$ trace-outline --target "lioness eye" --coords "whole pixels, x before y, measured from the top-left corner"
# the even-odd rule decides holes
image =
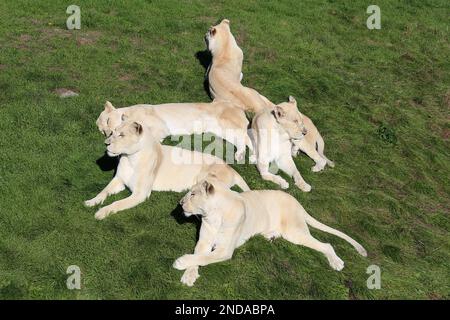
[[[124,137],[124,134],[122,133],[118,136],[120,137]]]

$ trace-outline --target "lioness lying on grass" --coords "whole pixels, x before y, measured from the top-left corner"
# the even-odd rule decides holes
[[[202,222],[199,238],[193,254],[183,255],[174,262],[173,267],[179,270],[186,270],[180,281],[191,287],[199,276],[198,267],[230,259],[235,249],[243,244],[252,236],[260,234],[269,239],[281,237],[295,244],[306,246],[324,254],[333,270],[341,271],[345,263],[338,257],[330,244],[318,241],[309,232],[308,225],[320,230],[337,236],[347,241],[363,256],[367,256],[366,250],[357,242],[345,234],[321,223],[309,215],[295,198],[288,194],[281,191],[262,190],[239,193],[230,190],[220,182],[212,179],[197,183],[180,201],[186,216],[195,215],[202,215]]]
[[[214,177],[229,186],[237,185],[243,190],[249,190],[248,186],[240,175],[222,160],[214,156],[171,146],[161,145],[159,141],[154,138],[150,129],[136,122],[127,121],[119,126],[105,141],[108,155],[113,156],[121,156],[116,174],[109,184],[94,198],[85,202],[85,205],[90,207],[101,203],[110,195],[118,193],[128,187],[132,193],[129,197],[115,202],[98,210],[94,217],[100,220],[105,218],[109,215],[119,211],[131,208],[145,201],[150,195],[152,191],[171,191],[180,192],[188,189],[200,180],[209,177]]]
[[[285,110],[286,114],[298,112],[300,116],[301,127],[304,131],[302,139],[292,139],[291,141],[293,145],[292,150],[292,156],[296,156],[301,151],[307,155],[315,162],[315,166],[310,169],[314,172],[318,172],[324,169],[325,165],[332,167],[334,167],[334,162],[328,159],[324,154],[324,141],[318,130],[310,118],[305,115],[298,110],[296,98],[289,96],[289,101],[279,104],[278,106]]]
[[[162,139],[171,135],[186,135],[206,133],[207,132],[212,133],[236,146],[237,150],[234,158],[238,161],[243,159],[245,155],[246,145],[249,149],[251,154],[253,149],[250,139],[247,134],[248,121],[243,110],[237,107],[230,102],[216,100],[210,103],[172,103],[156,105],[141,104],[123,108],[115,108],[108,100],[105,104],[105,108],[98,118],[96,123],[100,131],[108,137],[124,120],[137,121],[151,128],[155,138]]]
[[[275,162],[282,171],[294,178],[296,184],[302,191],[307,192],[311,191],[311,186],[305,182],[298,170],[292,158],[300,150],[304,152],[316,162],[315,166],[311,170],[315,172],[322,170],[327,163],[334,168],[334,163],[323,155],[324,142],[319,132],[310,119],[298,111],[296,99],[290,96],[289,101],[277,105],[272,112],[264,111],[257,114],[252,121],[252,142],[254,146],[254,154],[250,158],[251,162],[256,162],[259,171],[263,179],[274,182],[284,189],[289,187],[288,182],[280,176],[272,173],[269,170],[270,163]]]

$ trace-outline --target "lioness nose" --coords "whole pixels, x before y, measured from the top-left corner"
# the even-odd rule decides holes
[[[306,135],[308,131],[307,130],[306,128],[303,128],[302,133],[304,135]]]
[[[104,141],[105,145],[108,146],[110,145],[110,143],[109,139],[108,139]]]
[[[183,205],[185,201],[185,200],[183,197],[179,202],[180,205]]]

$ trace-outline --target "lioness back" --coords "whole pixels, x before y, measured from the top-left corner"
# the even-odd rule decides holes
[[[293,221],[296,219],[288,219],[285,217],[292,217],[297,216],[298,210],[301,206],[299,202],[293,197],[285,192],[278,190],[252,190],[240,194],[245,200],[248,211],[247,213],[254,225],[258,226],[258,232],[261,233],[273,231],[273,229],[278,230],[282,227],[283,221]]]
[[[162,145],[162,158],[159,167],[157,171],[152,189],[156,191],[171,191],[180,192],[188,189],[197,182],[197,178],[203,167],[216,163],[225,164],[223,160],[211,155],[195,151],[188,150],[178,147]]]
[[[270,214],[277,212],[283,212],[292,208],[290,207],[286,207],[287,205],[290,206],[294,203],[298,203],[297,200],[287,193],[280,190],[251,190],[240,194],[248,203],[255,205],[255,209],[259,209],[261,206]]]

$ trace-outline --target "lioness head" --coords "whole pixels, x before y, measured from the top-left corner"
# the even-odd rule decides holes
[[[184,214],[188,217],[192,215],[200,215],[204,214],[205,204],[209,197],[213,196],[215,191],[213,185],[209,181],[203,180],[192,187],[190,191],[180,200],[180,204],[184,210]]]
[[[96,124],[101,133],[103,133],[108,138],[112,133],[123,121],[122,117],[119,111],[107,100],[104,106],[104,110],[97,119]]]
[[[142,125],[136,122],[127,121],[122,124],[115,130],[112,133],[105,141],[107,152],[109,156],[128,155],[134,154],[140,150],[142,146],[143,129]]]
[[[230,30],[230,21],[227,19],[223,19],[220,23],[214,26],[211,26],[205,36],[205,41],[209,50],[213,53],[220,49],[221,46],[227,41],[229,37],[233,37]]]
[[[273,113],[277,121],[287,132],[292,139],[302,139],[307,133],[303,120],[303,115],[298,111],[297,107],[297,103],[294,97],[289,96],[289,102],[284,102],[279,104],[274,108]]]

